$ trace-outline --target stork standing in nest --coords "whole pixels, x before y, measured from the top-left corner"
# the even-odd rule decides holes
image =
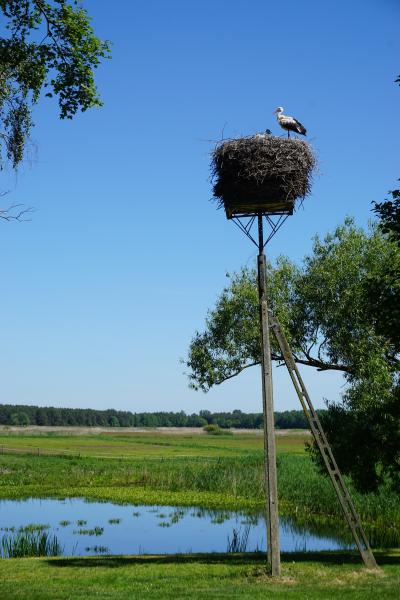
[[[286,131],[288,132],[288,138],[290,138],[290,131],[303,135],[307,133],[305,128],[298,120],[291,116],[287,116],[283,114],[284,109],[282,107],[278,107],[273,113],[276,114],[279,125]]]

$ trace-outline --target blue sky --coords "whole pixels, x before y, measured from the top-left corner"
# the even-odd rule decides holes
[[[314,233],[324,234],[352,214],[364,226],[371,217],[371,200],[381,200],[399,177],[400,89],[393,83],[400,70],[398,26],[400,7],[396,0],[272,2],[231,0],[117,2],[86,0],[98,36],[112,40],[112,59],[98,68],[97,81],[105,105],[67,122],[58,121],[56,104],[46,98],[36,108],[31,157],[16,174],[3,172],[2,189],[10,190],[9,201],[36,207],[30,223],[0,223],[2,339],[0,346],[2,402],[60,406],[150,410],[261,410],[259,369],[252,369],[206,395],[189,390],[179,359],[185,355],[193,331],[202,328],[207,308],[212,306],[226,281],[224,273],[255,264],[255,249],[210,201],[209,159],[215,140],[249,134],[269,128],[281,134],[272,113],[279,104],[305,124],[320,164],[312,195],[268,246],[272,259],[282,252],[298,262],[309,251]],[[323,397],[337,399],[342,385],[339,375],[303,370],[316,404],[321,407]],[[283,369],[275,370],[275,409],[297,408],[297,403]]]

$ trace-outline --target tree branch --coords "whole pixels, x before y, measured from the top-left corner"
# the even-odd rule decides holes
[[[0,219],[8,222],[13,220],[21,222],[25,221],[29,221],[32,219],[25,218],[26,215],[33,212],[33,207],[25,207],[21,204],[14,204],[5,209],[0,209]]]
[[[47,13],[43,4],[41,0],[35,0],[35,3],[46,22],[47,28],[47,33],[45,37],[40,44],[41,45],[46,37],[50,37],[53,40],[54,44],[58,50],[63,61],[66,65],[70,65],[68,61],[63,50],[60,45],[58,39],[54,33],[52,27],[57,31],[57,25],[51,18]]]
[[[312,357],[307,357],[307,359],[302,359],[294,355],[294,359],[297,364],[308,366],[315,368],[319,371],[335,370],[351,374],[353,372],[351,368],[346,365],[339,363],[326,363]],[[226,376],[222,376],[220,380],[215,382],[215,385],[219,385],[230,379],[235,377],[248,368],[255,366],[260,365],[260,360],[247,364]],[[272,361],[284,363],[284,357],[280,354],[272,353],[271,356]]]

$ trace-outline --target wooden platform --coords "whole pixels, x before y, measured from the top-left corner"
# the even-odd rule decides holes
[[[249,217],[258,215],[261,210],[263,215],[292,215],[294,208],[294,202],[251,202],[243,202],[224,204],[227,219],[231,219],[235,217]]]

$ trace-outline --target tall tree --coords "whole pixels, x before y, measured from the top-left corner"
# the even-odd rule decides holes
[[[78,0],[0,0],[0,10],[6,19],[5,24],[8,35],[0,39],[0,120],[4,129],[0,134],[0,164],[9,161],[14,169],[23,160],[26,143],[33,125],[32,109],[43,93],[48,97],[56,96],[58,100],[60,118],[72,118],[76,113],[101,104],[94,81],[94,71],[101,59],[109,56],[109,43],[96,37],[90,23],[90,18]]]
[[[385,264],[400,265],[400,248],[376,226],[367,231],[357,228],[350,218],[344,224],[323,239],[315,238],[312,253],[305,258],[300,268],[285,258],[280,258],[274,268],[269,265],[269,303],[281,322],[294,351],[296,361],[322,370],[334,369],[342,372],[348,385],[340,402],[330,403],[324,421],[330,433],[330,440],[335,450],[340,448],[340,463],[344,471],[352,474],[360,486],[366,489],[375,487],[387,475],[391,477],[394,485],[400,472],[400,429],[395,436],[393,421],[397,405],[393,399],[397,397],[400,362],[399,347],[396,340],[382,330],[379,312],[372,310],[368,298],[371,281],[377,281],[385,271]],[[214,309],[207,314],[205,331],[196,333],[190,345],[186,364],[189,369],[190,386],[204,391],[236,375],[246,368],[260,362],[259,348],[258,303],[255,272],[245,269],[233,277],[229,285],[223,291]],[[379,413],[382,417],[379,428],[375,428],[373,441],[364,435],[366,444],[353,445],[353,436],[362,435],[357,429],[367,414],[371,424]],[[339,428],[331,427],[332,420],[348,420],[348,415],[353,416],[352,427],[347,426],[347,437],[339,436]],[[275,344],[272,345],[272,358],[276,361],[283,361]],[[371,466],[367,473],[360,467],[366,459]],[[391,448],[383,442],[390,431]],[[386,424],[384,415],[390,415]]]

